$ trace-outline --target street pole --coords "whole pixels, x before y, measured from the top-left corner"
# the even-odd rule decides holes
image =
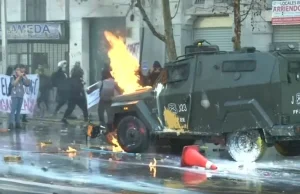
[[[7,21],[6,15],[7,17],[6,10],[6,0],[1,0],[1,27],[2,35],[1,33],[2,43],[2,73],[5,73],[7,68],[7,29],[6,25]]]

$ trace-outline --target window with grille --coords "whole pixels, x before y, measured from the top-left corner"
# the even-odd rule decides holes
[[[194,4],[205,4],[205,0],[195,0]]]
[[[26,21],[46,21],[46,0],[26,0]]]

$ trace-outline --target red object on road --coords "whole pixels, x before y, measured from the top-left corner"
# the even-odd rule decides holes
[[[185,171],[182,177],[182,180],[186,186],[197,186],[207,181],[207,175],[204,173],[198,173],[186,171],[186,173]]]
[[[181,165],[182,167],[193,166],[197,166],[212,170],[217,170],[217,166],[211,162],[199,153],[199,147],[195,145],[191,145],[193,146],[185,146],[183,149],[181,160]]]

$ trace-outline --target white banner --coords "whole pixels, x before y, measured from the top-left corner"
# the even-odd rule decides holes
[[[96,83],[88,87],[87,90],[88,92],[86,93],[87,99],[87,103],[88,109],[89,109],[95,105],[99,103],[100,98],[99,93],[99,82]]]
[[[33,114],[37,99],[39,90],[39,78],[37,74],[29,74],[27,76],[31,83],[29,87],[25,87],[25,93],[22,106],[21,113],[22,114]],[[0,112],[3,112],[10,113],[11,105],[11,97],[7,95],[8,93],[8,89],[10,82],[11,77],[6,75],[0,75],[0,81],[1,85],[0,94]]]
[[[300,24],[300,1],[298,0],[290,0],[288,1],[273,1],[272,4],[272,24],[275,25],[296,25]]]
[[[127,49],[131,52],[133,56],[137,58],[138,62],[140,58],[140,43],[138,42],[136,43],[127,44]]]

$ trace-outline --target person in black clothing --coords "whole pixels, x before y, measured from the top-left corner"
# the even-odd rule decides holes
[[[151,69],[148,74],[148,82],[150,86],[153,86],[155,83],[161,72],[162,68],[159,62],[157,61],[155,61]]]
[[[87,123],[88,119],[88,115],[87,102],[85,94],[84,86],[85,84],[83,80],[83,72],[81,68],[75,67],[72,70],[71,79],[70,77],[68,82],[70,90],[69,89],[70,94],[68,100],[68,106],[63,118],[62,121],[63,122],[67,124],[67,118],[72,114],[77,104],[82,111],[83,111],[84,119]]]
[[[43,71],[41,71],[39,75],[40,82],[40,86],[39,88],[40,94],[37,100],[37,104],[39,109],[42,102],[44,102],[46,106],[47,112],[49,109],[49,99],[50,91],[52,87],[51,80],[49,76],[45,75]]]
[[[69,91],[69,87],[67,82],[68,78],[68,74],[66,72],[67,62],[65,61],[60,61],[58,64],[58,70],[52,74],[51,79],[52,85],[57,88],[57,96],[56,101],[57,99],[57,105],[54,112],[54,114],[55,116],[60,109],[60,108],[67,103],[68,99]]]

